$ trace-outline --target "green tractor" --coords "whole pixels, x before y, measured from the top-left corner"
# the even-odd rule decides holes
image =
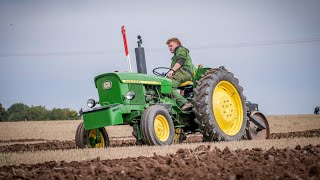
[[[269,128],[267,120],[254,104],[246,102],[246,98],[243,94],[243,89],[234,75],[223,67],[215,68],[210,68],[199,66],[194,75],[193,81],[182,83],[178,89],[189,101],[193,103],[193,108],[189,111],[182,111],[171,96],[172,84],[171,79],[165,77],[166,72],[171,68],[155,68],[152,72],[156,75],[146,75],[146,67],[143,73],[139,72],[139,65],[138,66],[138,73],[122,72],[112,72],[99,75],[94,78],[94,82],[99,94],[99,102],[89,98],[87,104],[90,108],[82,113],[83,122],[79,124],[75,136],[76,146],[80,148],[88,147],[99,148],[108,147],[110,143],[107,131],[104,127],[118,125],[129,125],[133,127],[133,134],[137,140],[137,144],[156,145],[170,145],[176,143],[180,143],[185,139],[187,134],[192,134],[197,132],[201,132],[203,136],[203,141],[229,141],[245,139],[264,139],[269,137]],[[139,47],[136,50],[137,64],[145,66],[144,51],[138,42]],[[98,103],[100,107],[95,107]]]

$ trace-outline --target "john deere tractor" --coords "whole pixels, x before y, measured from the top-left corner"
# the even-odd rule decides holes
[[[138,67],[138,73],[124,72],[112,72],[99,75],[94,78],[94,82],[99,94],[99,102],[89,98],[87,104],[90,108],[82,113],[83,121],[79,125],[77,129],[75,138],[77,147],[81,148],[88,147],[92,147],[96,148],[109,146],[109,138],[105,126],[128,125],[133,126],[133,134],[136,138],[137,144],[156,145],[169,145],[175,143],[180,143],[186,138],[186,134],[190,134],[198,132],[202,132],[204,141],[229,141],[245,139],[249,139],[268,138],[270,132],[267,120],[263,114],[258,111],[258,105],[246,101],[246,97],[243,94],[243,89],[239,84],[239,80],[235,78],[233,74],[227,70],[222,66],[218,68],[211,68],[199,66],[195,73],[192,81],[182,83],[179,88],[184,97],[194,104],[191,111],[184,111],[179,107],[171,96],[172,84],[171,79],[165,77],[166,73],[171,68],[155,68],[152,72],[156,75],[147,75],[143,48],[140,43],[136,49],[136,55]]]

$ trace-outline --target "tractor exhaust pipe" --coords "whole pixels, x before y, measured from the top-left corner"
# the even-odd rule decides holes
[[[137,44],[138,42],[138,46],[139,47],[135,48],[136,61],[137,67],[137,72],[140,73],[147,74],[146,61],[145,56],[145,52],[143,47],[141,47],[142,41],[141,37],[142,36],[138,35],[138,39]]]

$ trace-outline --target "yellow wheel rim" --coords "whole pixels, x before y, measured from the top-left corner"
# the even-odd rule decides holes
[[[214,115],[217,122],[221,130],[226,134],[232,136],[237,134],[240,130],[242,126],[243,120],[243,108],[241,99],[239,94],[237,90],[230,82],[226,81],[221,81],[215,88],[213,93],[212,96],[212,102]]]
[[[155,134],[159,140],[164,142],[168,140],[170,132],[170,130],[168,122],[166,118],[164,117],[166,116],[161,115],[157,115],[154,120],[154,128]]]
[[[95,148],[104,148],[105,146],[105,141],[103,136],[101,132],[99,130],[101,143],[94,144],[96,145],[91,147]],[[96,133],[96,129],[92,129],[91,131],[90,129],[89,135],[89,139],[91,138],[95,140],[97,139]]]

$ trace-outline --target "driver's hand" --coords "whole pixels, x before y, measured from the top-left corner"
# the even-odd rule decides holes
[[[172,80],[173,76],[174,72],[175,71],[171,70],[167,73],[167,77],[171,78]]]

